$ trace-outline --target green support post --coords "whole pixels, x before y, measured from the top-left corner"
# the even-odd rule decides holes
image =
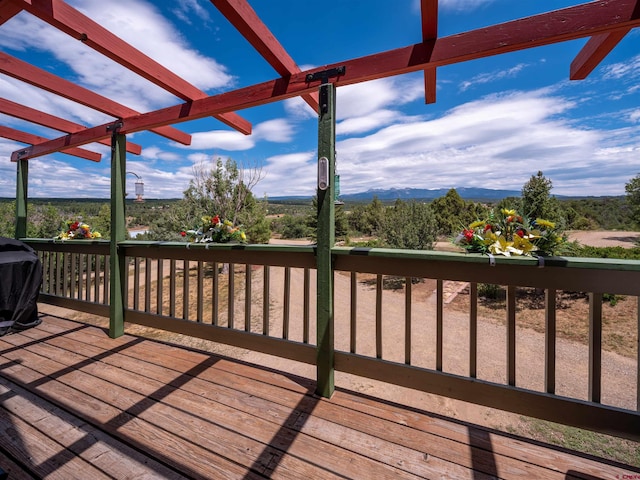
[[[111,224],[110,247],[110,315],[109,336],[114,339],[124,334],[124,299],[126,298],[125,285],[126,266],[124,257],[119,250],[118,243],[126,239],[125,200],[126,150],[126,136],[117,132],[117,126],[114,126],[114,132],[112,136],[111,151]]]
[[[17,160],[17,177],[16,200],[16,212],[15,235],[16,239],[27,237],[27,210],[28,188],[28,160]]]
[[[331,397],[334,391],[334,327],[333,304],[333,264],[331,251],[335,243],[335,220],[334,190],[335,158],[335,86],[327,82],[320,86],[320,102],[318,141],[318,184],[317,197],[318,201],[317,236],[317,394],[327,398]]]

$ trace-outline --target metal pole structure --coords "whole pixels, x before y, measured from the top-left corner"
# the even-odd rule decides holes
[[[15,236],[16,239],[25,238],[27,235],[27,212],[28,190],[28,160],[17,160],[17,177],[16,200],[16,213]]]
[[[320,103],[318,141],[317,239],[317,394],[329,398],[334,392],[334,335],[333,296],[333,265],[331,251],[335,243],[335,217],[334,194],[335,154],[335,86],[327,81],[325,76],[319,92]]]
[[[113,128],[111,147],[111,225],[110,248],[110,316],[109,335],[112,339],[124,335],[124,300],[126,296],[124,289],[126,284],[125,280],[126,270],[125,258],[119,250],[118,243],[127,239],[125,215],[126,135],[118,133],[117,123]]]

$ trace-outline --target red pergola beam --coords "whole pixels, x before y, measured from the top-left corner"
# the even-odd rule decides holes
[[[437,38],[438,22],[438,0],[421,0],[422,37],[423,43],[433,42]],[[436,89],[437,79],[436,68],[427,68],[424,70],[425,100],[425,104],[432,104],[436,102]]]
[[[421,43],[302,72],[288,78],[282,78],[195,101],[123,119],[121,130],[124,134],[205,117],[215,113],[238,110],[269,103],[316,91],[317,83],[306,83],[306,75],[327,69],[346,66],[346,73],[334,79],[337,86],[342,86],[422,70],[428,67],[438,67],[539,46],[592,36],[609,31],[640,26],[640,12],[636,11],[637,0],[605,0],[581,5],[438,39],[431,45]],[[30,158],[54,152],[67,145],[82,145],[109,136],[105,133],[107,125],[102,125],[31,147],[23,156]]]
[[[301,71],[298,66],[248,3],[244,0],[210,0],[214,5],[260,54],[281,76],[286,77]],[[318,98],[317,93],[302,95],[303,99],[318,113]]]
[[[10,0],[23,2],[24,9],[30,13],[76,39],[80,40],[88,46],[137,74],[186,101],[205,98],[207,94],[130,45],[103,27],[61,0]],[[251,134],[251,123],[233,112],[228,112],[214,116],[227,125],[245,134]]]
[[[626,35],[630,29],[624,29],[618,31],[603,33],[590,38],[587,43],[572,62],[570,68],[570,80],[577,80],[585,79]]]
[[[6,114],[29,122],[67,133],[74,133],[85,129],[87,127],[49,114],[11,101],[0,97],[0,113]],[[126,142],[126,151],[136,155],[140,154],[142,149],[140,145],[130,142]],[[110,146],[110,140],[103,139],[98,142]]]
[[[48,140],[45,138],[4,126],[0,126],[0,137],[5,138],[23,143],[32,144],[41,143]],[[96,162],[101,161],[101,154],[76,147],[71,147],[60,152]]]
[[[120,118],[140,114],[138,112],[71,82],[56,76],[46,71],[4,53],[0,51],[0,72],[24,82],[58,95],[109,115]],[[191,135],[169,126],[152,129],[153,132],[182,144],[189,145],[191,141]]]
[[[4,23],[22,11],[23,7],[21,5],[9,0],[0,1],[0,25]]]

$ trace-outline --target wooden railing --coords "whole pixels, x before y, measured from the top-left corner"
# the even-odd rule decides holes
[[[335,247],[332,251],[334,267],[334,329],[340,333],[333,341],[335,370],[481,405],[640,441],[640,371],[638,358],[623,360],[633,365],[624,375],[608,367],[611,353],[602,351],[603,294],[626,295],[625,302],[637,302],[640,295],[640,262],[608,259],[604,260],[569,258],[492,257],[452,253]],[[217,245],[141,242],[124,241],[118,245],[127,258],[125,321],[274,355],[309,364],[316,364],[316,287],[315,254],[314,247]],[[109,312],[108,243],[102,242],[26,240],[39,253],[45,270],[41,301],[106,316]],[[584,391],[567,391],[558,379],[564,373],[559,354],[564,352],[556,327],[556,293],[560,291],[588,292],[588,342],[584,349]],[[545,292],[545,330],[538,348],[543,370],[540,383],[526,381],[530,366],[519,360],[518,291],[523,287],[532,287]],[[469,309],[464,313],[465,367],[450,368],[452,353],[447,347],[448,321],[454,314],[444,307],[444,284],[451,281],[468,282]],[[502,332],[502,353],[487,352],[479,332],[484,325],[479,315],[478,284],[494,284],[506,286],[506,306],[502,323],[491,327]],[[414,285],[423,278],[435,281],[435,299],[430,307],[413,295]],[[399,279],[401,293],[384,290],[384,280],[391,278]],[[504,370],[497,377],[482,372],[487,361]],[[360,346],[363,337],[372,338],[372,349]],[[640,325],[637,307],[631,322]],[[568,361],[582,361],[577,356]]]

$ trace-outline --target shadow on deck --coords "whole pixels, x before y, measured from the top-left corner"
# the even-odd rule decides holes
[[[203,479],[274,478],[453,478],[457,479],[512,478],[640,478],[636,469],[498,432],[345,390],[337,390],[330,400],[314,396],[314,381],[232,359],[130,335],[111,340],[103,329],[47,314],[39,327],[0,338],[0,467],[13,479],[29,478],[91,479],[110,478],[199,478]]]

